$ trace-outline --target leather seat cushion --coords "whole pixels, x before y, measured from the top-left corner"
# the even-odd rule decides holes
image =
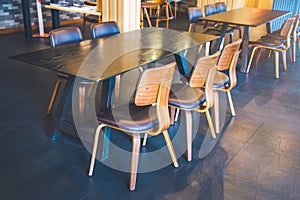
[[[216,74],[213,87],[216,88],[221,88],[225,86],[223,85],[227,85],[229,83],[229,79],[228,75],[225,74],[225,73],[217,71]]]
[[[117,127],[128,131],[129,132],[138,132],[143,133],[151,130],[155,130],[158,126],[158,122],[156,112],[156,107],[154,106],[137,106],[133,103],[128,103],[130,104],[124,104],[100,113],[97,117],[99,122],[102,123],[106,124],[110,126]]]
[[[174,83],[176,84],[172,84],[171,90],[169,98],[169,105],[174,106],[179,108],[188,109],[192,109],[197,107],[205,102],[205,93],[201,90],[198,88],[192,88],[187,85],[179,83]]]
[[[252,45],[257,45],[269,47],[274,48],[284,48],[284,44],[280,41],[275,39],[269,38],[262,38],[256,41],[250,41],[249,44]]]

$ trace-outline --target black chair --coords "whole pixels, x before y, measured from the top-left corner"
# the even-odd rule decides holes
[[[216,13],[225,12],[227,11],[227,8],[225,2],[217,2],[216,4],[215,2]]]
[[[50,38],[51,47],[54,48],[57,46],[70,43],[83,41],[82,40],[82,35],[80,29],[77,27],[63,27],[65,28],[60,28],[52,30],[51,30],[49,34]]]
[[[92,38],[94,39],[96,38],[100,38],[108,36],[112,36],[113,35],[121,33],[119,27],[116,22],[112,21],[108,21],[110,22],[104,22],[97,24],[92,24],[91,27]]]
[[[207,31],[211,31],[209,32],[216,31],[217,33],[217,34],[221,31],[222,25],[222,24],[214,22],[206,22],[204,26],[204,29]],[[205,16],[208,16],[219,13],[216,11],[218,11],[215,5],[216,4],[207,4],[209,5],[205,5],[204,8]],[[226,33],[227,34],[229,34],[229,41],[231,44],[233,36],[234,32],[234,29],[230,27],[228,27]]]
[[[66,27],[62,28],[56,29],[50,31],[49,36],[50,34],[50,43],[52,48],[54,48],[60,45],[68,44],[71,43],[78,42],[82,41],[82,35],[80,29],[77,27]],[[49,105],[48,104],[47,115],[49,115],[50,114],[53,106],[54,101],[56,97],[58,89],[62,81],[66,80],[68,77],[67,75],[60,73],[58,73],[57,76],[58,79],[57,80],[52,94],[51,97]]]
[[[189,24],[190,22],[188,32],[194,32],[195,26],[197,24],[202,25],[201,21],[198,19],[204,16],[203,15],[201,8],[197,7],[190,7],[189,9],[188,7],[188,10]]]
[[[94,15],[84,14],[83,15],[83,34],[85,39],[85,37],[86,23],[89,22],[87,23],[92,23],[92,24],[96,23],[96,24],[101,22],[102,20],[101,16]],[[88,0],[83,2],[85,3],[83,4],[90,6],[97,6],[97,4],[96,0]],[[101,7],[101,6],[102,5],[98,6]]]
[[[227,11],[227,7],[225,3],[226,2],[217,2],[216,4],[215,2],[216,12],[217,13],[225,12]],[[234,25],[230,25],[228,26],[239,31],[239,38],[243,37],[242,36],[242,28],[244,27],[240,26]]]
[[[283,69],[286,70],[286,51],[290,48],[291,42],[291,36],[293,28],[294,27],[295,17],[291,17],[293,18],[288,18],[285,22],[280,32],[280,37],[281,35],[284,39],[285,40],[280,40],[276,38],[269,36],[263,37],[258,40],[249,42],[249,47],[253,47],[252,51],[246,72],[247,73],[249,72],[254,55],[257,49],[265,49],[269,51],[274,52],[274,59],[275,63],[274,66],[275,74],[275,78],[279,78],[279,53],[283,54],[282,55],[283,65]],[[260,53],[259,53],[256,61],[255,64],[257,64],[260,57]]]

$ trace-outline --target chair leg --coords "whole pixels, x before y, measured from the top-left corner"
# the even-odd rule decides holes
[[[177,7],[178,9],[177,5],[178,6],[176,1],[175,4],[175,20],[177,16]]]
[[[190,23],[189,27],[188,32],[193,32],[194,27],[194,23]]]
[[[255,67],[258,63],[260,59],[262,53],[262,49],[260,47],[258,54],[256,58],[255,65]]]
[[[192,115],[191,111],[187,110],[184,110],[186,125],[186,157],[187,161],[191,161],[192,159]]]
[[[144,136],[142,146],[146,146],[146,145],[148,134],[145,133]]]
[[[61,79],[58,79],[56,82],[54,89],[52,93],[52,94],[47,110],[46,114],[49,115],[51,112],[53,105],[55,99],[57,94],[58,89],[62,81]]]
[[[81,84],[80,82],[79,89],[79,113],[82,114],[83,114],[84,110],[85,94],[85,84]]]
[[[90,85],[87,95],[87,97],[90,97],[93,90],[93,88],[95,84],[94,82],[91,82]]]
[[[219,102],[218,91],[214,91],[214,111],[215,125],[215,129],[216,133],[219,133],[220,132],[219,119]]]
[[[140,145],[140,135],[138,134],[133,134],[132,137],[132,153],[130,169],[130,184],[129,188],[131,191],[135,190],[137,174],[138,164],[139,157]]]
[[[298,42],[298,51],[300,55],[300,37],[297,38]]]
[[[216,134],[215,133],[213,124],[211,118],[209,111],[207,111],[205,112],[208,123],[210,130],[212,138],[216,139],[214,138],[216,138]]]
[[[272,52],[272,50],[268,50],[268,54],[267,58],[270,59]]]
[[[290,62],[293,63],[296,61],[296,43],[294,42],[292,42],[289,52],[290,54]]]
[[[249,72],[251,65],[255,52],[258,48],[257,47],[253,47],[253,48],[249,61],[248,66],[246,72],[246,73],[250,73]]]
[[[171,141],[167,130],[165,130],[164,132],[163,130],[163,135],[167,145],[170,155],[171,156],[174,167],[178,168],[176,167],[178,167],[178,163],[174,149]]]
[[[176,109],[175,115],[175,119],[174,119],[176,123],[178,121],[179,113],[180,113],[180,109]]]
[[[93,145],[92,154],[90,162],[90,166],[88,175],[91,176],[93,175],[93,173],[95,161],[97,149],[99,136],[101,129],[107,125],[101,124],[97,127],[97,128],[95,133]]]
[[[170,124],[173,125],[174,125],[175,118],[176,108],[172,107],[170,107]]]
[[[232,43],[233,39],[233,34],[229,34],[229,43]]]
[[[286,51],[283,51],[281,52],[282,56],[283,65],[283,69],[285,72],[287,68],[286,57]]]
[[[274,50],[274,54],[275,60],[274,58],[275,62],[275,66],[274,64],[275,72],[275,78],[279,78],[279,52],[275,51]]]
[[[117,75],[115,78],[115,83],[114,92],[114,96],[113,107],[117,106],[118,104],[119,97],[120,87],[121,75]]]
[[[170,15],[171,17],[169,18],[174,18],[174,17],[172,9],[171,4],[168,2],[167,4],[168,8],[170,11]]]
[[[211,43],[210,42],[206,42],[205,45],[205,56],[209,56],[210,48]]]
[[[232,99],[230,91],[225,92],[227,93],[228,101],[230,106],[231,112],[231,114],[234,118],[235,116],[235,110]]]

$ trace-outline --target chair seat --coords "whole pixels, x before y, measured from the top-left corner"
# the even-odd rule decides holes
[[[156,130],[158,123],[156,112],[156,107],[154,106],[137,106],[133,103],[128,103],[130,104],[123,104],[114,108],[110,109],[106,111],[102,112],[97,116],[99,123],[103,123],[108,125],[110,126],[117,127],[121,129],[126,130],[129,132],[133,132],[144,133],[152,130]]]
[[[256,41],[250,41],[249,44],[252,45],[259,45],[272,48],[283,48],[285,47],[283,43],[282,42],[282,41],[272,38],[262,38]]]
[[[216,88],[222,88],[226,85],[229,84],[229,79],[228,75],[225,74],[225,73],[217,71],[215,77],[213,87]]]
[[[187,85],[180,83],[174,83],[176,84],[172,84],[169,99],[169,105],[184,109],[192,109],[202,104],[206,101],[205,97],[205,93],[198,88],[192,88]]]
[[[84,17],[84,21],[86,22],[95,23],[99,23],[99,16],[95,15],[87,15]]]
[[[206,33],[210,34],[217,35],[220,33],[222,26],[218,25],[220,26],[218,26],[214,28],[210,28],[210,27],[206,29]],[[228,27],[226,31],[227,34],[233,34],[234,32],[234,28]]]

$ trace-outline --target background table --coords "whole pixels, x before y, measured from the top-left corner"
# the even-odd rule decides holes
[[[75,12],[85,14],[87,14],[99,16],[99,18],[100,20],[101,12],[97,11],[97,7],[95,6],[86,6],[88,5],[82,6],[64,6],[57,3],[50,3],[50,5],[45,5],[45,8],[50,9],[51,9],[52,21],[52,28],[59,28],[60,26],[59,10],[60,11]]]
[[[244,27],[243,39],[242,50],[242,65],[240,70],[244,73],[247,66],[248,60],[248,49],[250,33],[250,27],[256,27],[267,23],[267,32],[270,33],[270,22],[275,19],[290,13],[285,11],[269,10],[265,9],[251,8],[243,7],[245,8],[241,8],[229,11],[216,14],[201,18],[199,19],[201,20],[224,23],[219,36],[224,37],[229,24],[238,25]],[[213,47],[212,52],[218,51],[220,45],[220,41],[215,43],[217,44]]]

